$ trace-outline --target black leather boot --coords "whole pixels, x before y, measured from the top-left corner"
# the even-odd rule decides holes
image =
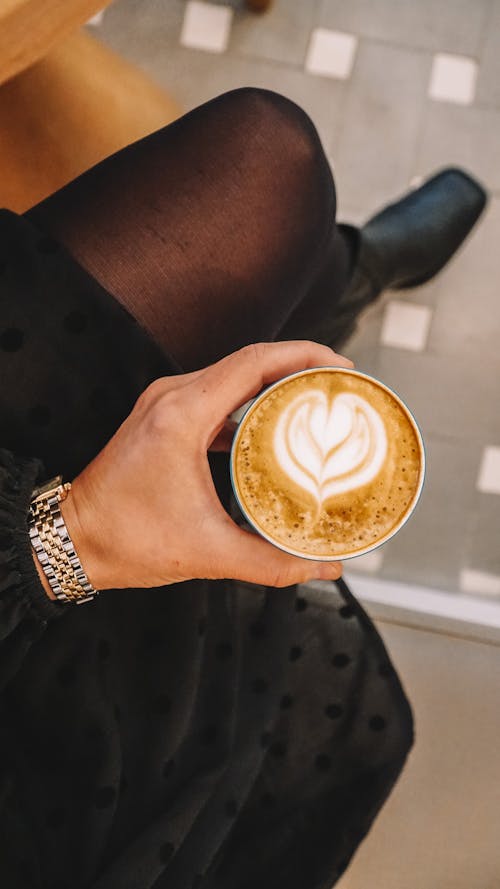
[[[428,281],[442,269],[464,241],[484,209],[487,199],[486,193],[479,183],[462,170],[451,167],[440,172],[398,201],[387,206],[373,217],[360,229],[342,223],[338,227],[349,243],[353,258],[352,276],[346,289],[334,307],[328,327],[331,334],[328,344],[338,349],[354,331],[358,314],[366,306],[375,300],[382,290],[410,288]]]

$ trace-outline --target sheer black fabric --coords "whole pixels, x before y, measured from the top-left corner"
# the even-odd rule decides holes
[[[313,123],[301,108],[274,92],[244,88],[224,94],[189,113],[176,122],[107,159],[30,211],[27,217],[65,244],[73,256],[136,317],[165,351],[176,358],[186,372],[204,366],[250,342],[308,337],[309,328],[319,337],[322,326],[328,331],[335,305],[345,288],[352,260],[350,245],[335,223],[336,195],[331,171]]]
[[[334,222],[335,198],[331,177],[313,127],[300,109],[280,97],[251,90],[228,94],[108,160],[23,217],[0,210],[0,709],[0,884],[11,889],[174,889],[329,889],[345,868],[399,775],[412,743],[412,713],[390,658],[371,621],[344,587],[271,589],[236,583],[198,581],[152,589],[104,591],[93,604],[72,609],[49,601],[39,582],[30,551],[25,515],[34,485],[58,473],[70,481],[106,443],[152,378],[203,365],[249,341],[283,336],[306,304],[316,325],[322,310],[329,325],[331,307],[345,284],[351,258]],[[211,462],[222,502],[230,509],[226,455],[216,455]]]

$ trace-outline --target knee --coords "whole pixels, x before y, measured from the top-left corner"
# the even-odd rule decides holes
[[[245,128],[252,143],[259,141],[263,144],[276,149],[283,158],[287,158],[288,163],[302,166],[312,170],[317,166],[318,161],[324,161],[324,154],[316,127],[307,113],[296,103],[284,96],[271,90],[254,87],[244,87],[225,93],[222,97],[234,110],[239,127]]]
[[[335,189],[331,170],[314,123],[306,112],[293,101],[274,91],[252,87],[246,87],[231,91],[218,98],[226,104],[228,128],[234,131],[240,161],[255,172],[255,183],[260,182],[270,196],[288,203],[290,211],[301,213],[304,218],[314,218],[320,228],[328,228],[335,216],[336,202]]]

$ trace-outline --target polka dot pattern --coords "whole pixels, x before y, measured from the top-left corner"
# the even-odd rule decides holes
[[[72,311],[63,320],[64,329],[70,333],[75,334],[80,334],[87,326],[88,321],[86,315],[78,311]]]
[[[32,571],[32,562],[11,566],[18,538],[0,515],[0,584],[8,578],[4,599],[23,603],[5,616],[3,586],[0,597],[0,631],[16,633],[15,681],[0,716],[31,726],[23,779],[33,790],[33,823],[39,825],[39,843],[58,854],[48,854],[44,885],[57,889],[75,886],[75,873],[89,886],[101,878],[104,848],[112,861],[113,880],[105,889],[168,883],[170,889],[233,888],[242,882],[265,889],[299,889],[305,862],[315,862],[332,876],[344,869],[378,808],[382,805],[411,745],[411,715],[396,672],[374,626],[342,586],[269,589],[231,582],[192,582],[148,590],[108,590],[94,604],[66,612],[62,621],[24,608],[23,577]],[[8,259],[8,274],[1,276],[0,369],[4,394],[0,400],[0,425],[8,439],[0,445],[0,491],[15,513],[31,485],[59,473],[73,479],[112,437],[149,381],[173,372],[168,359],[126,311],[75,263],[57,243],[9,211],[0,211],[0,264]],[[227,479],[227,455],[209,455],[214,480]],[[30,758],[30,742],[39,754],[38,738],[43,740],[44,771]],[[373,775],[373,785],[365,785],[361,807],[356,786],[360,774]],[[16,452],[36,455],[44,469],[16,458]],[[320,889],[313,868],[307,866],[308,889]],[[322,826],[342,823],[342,831],[325,834]],[[78,844],[63,842],[77,824]]]
[[[345,652],[341,652],[334,655],[332,659],[332,665],[338,669],[343,669],[349,665],[351,659]]]
[[[295,601],[295,607],[298,612],[304,612],[307,607],[307,600],[303,597],[297,597]]]
[[[325,713],[330,719],[335,720],[340,718],[343,713],[343,709],[341,705],[337,704],[329,704],[325,709]]]
[[[293,698],[290,694],[287,694],[283,695],[280,702],[280,706],[282,710],[286,710],[290,708],[293,704]]]
[[[375,732],[380,732],[384,730],[386,726],[386,721],[384,717],[378,714],[374,714],[376,715],[371,716],[369,720],[369,725],[371,730]]]
[[[250,629],[250,633],[253,638],[256,639],[264,638],[266,635],[266,629],[265,624],[261,621],[256,621],[251,624]]]

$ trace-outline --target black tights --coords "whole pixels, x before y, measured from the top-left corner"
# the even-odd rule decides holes
[[[36,225],[61,241],[75,257],[144,326],[160,346],[186,371],[200,368],[250,342],[298,338],[321,338],[322,320],[329,320],[348,280],[352,261],[348,242],[335,223],[336,199],[332,174],[313,123],[298,106],[276,93],[252,88],[233,90],[199,107],[168,126],[112,155],[26,213]]]

